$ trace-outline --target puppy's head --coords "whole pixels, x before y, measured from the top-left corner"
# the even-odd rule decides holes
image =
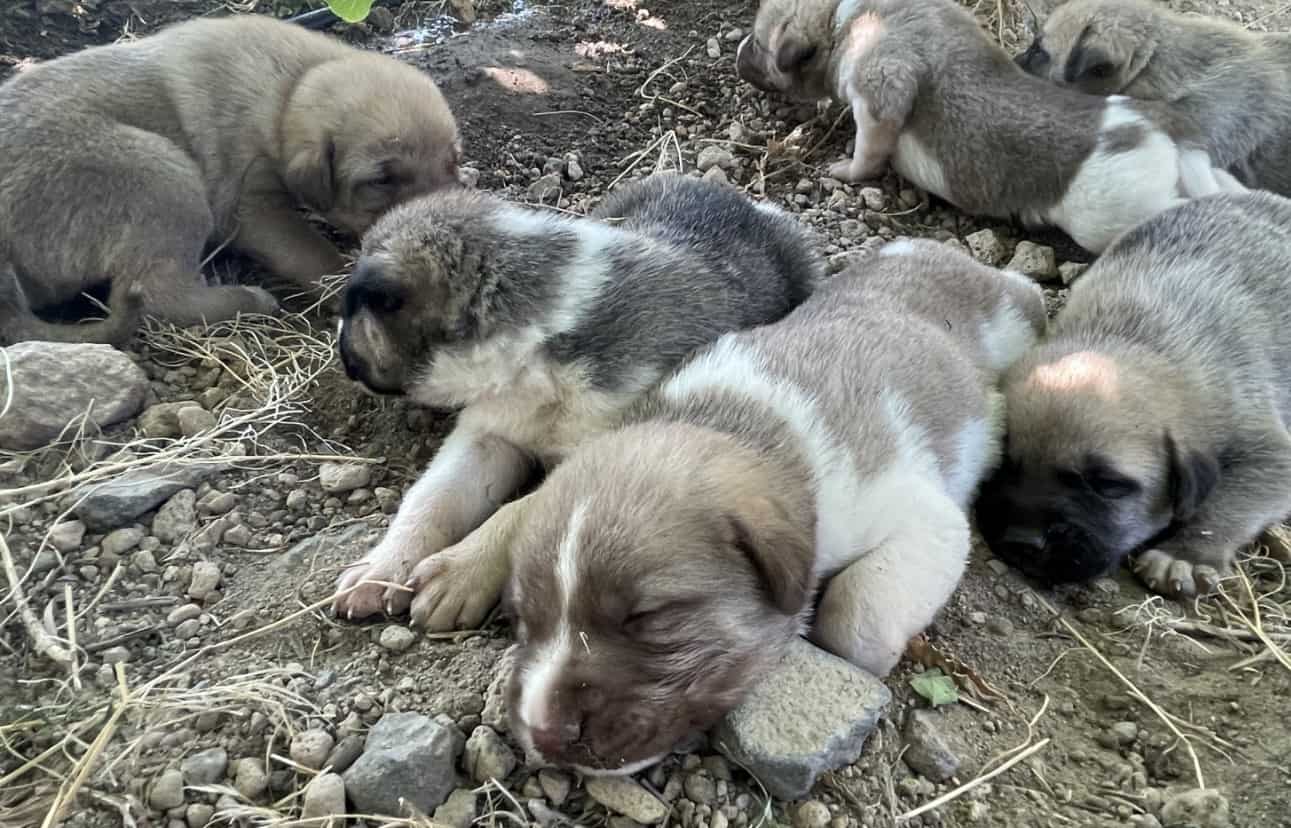
[[[1007,374],[1005,382],[1007,429],[1004,463],[984,487],[977,506],[978,525],[992,551],[1027,574],[1049,584],[1087,580],[1113,569],[1130,553],[1194,513],[1212,490],[1220,471],[1219,459],[1195,437],[1185,408],[1168,405],[1156,368],[1149,369],[1132,354],[1045,346],[1024,358]]]
[[[774,92],[799,100],[812,101],[830,96],[829,66],[833,45],[833,22],[838,0],[762,0],[756,16],[753,31],[737,46],[736,71],[742,79],[763,91]]]
[[[1071,0],[1055,8],[1027,50],[1017,56],[1016,62],[1029,73],[1094,95],[1109,95],[1123,92],[1135,80],[1151,58],[1156,48],[1157,10],[1138,0]]]
[[[284,182],[290,192],[336,227],[359,236],[386,210],[411,198],[444,187],[458,185],[462,149],[455,121],[443,96],[429,76],[394,59],[377,54],[359,54],[319,64],[302,77],[291,94],[279,129]]]
[[[516,619],[518,652],[510,684],[512,728],[530,752],[549,762],[595,773],[628,773],[655,763],[693,733],[707,729],[730,709],[801,628],[812,588],[813,537],[760,458],[728,439],[685,426],[648,424],[630,427],[584,446],[558,467],[532,498],[512,549],[513,570],[506,601]]]
[[[490,298],[483,263],[488,250],[479,235],[500,203],[479,192],[460,189],[432,194],[398,206],[381,217],[364,236],[360,257],[344,288],[339,338],[339,351],[348,376],[374,392],[384,394],[407,394],[443,349],[487,338],[493,330],[493,316],[485,309]]]

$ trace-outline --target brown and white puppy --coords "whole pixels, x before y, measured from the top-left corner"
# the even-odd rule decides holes
[[[271,313],[277,304],[265,290],[236,286],[206,287],[199,270],[207,243],[228,241],[298,286],[316,289],[319,277],[342,270],[343,260],[334,246],[308,224],[298,208],[307,206],[344,231],[359,234],[394,203],[456,181],[460,150],[455,122],[441,93],[428,76],[387,56],[359,51],[330,37],[257,14],[183,23],[136,42],[92,48],[30,68],[0,87],[0,273],[15,301],[0,305],[0,327],[10,339],[22,336],[120,342],[132,335],[136,316],[126,283],[138,285],[145,312],[180,325],[219,321],[243,313]],[[31,311],[54,307],[105,280],[113,285],[110,304],[121,319],[59,331],[41,325]]]
[[[1155,591],[1186,596],[1209,590],[1233,563],[1236,550],[1291,513],[1291,434],[1291,283],[1291,201],[1264,192],[1203,198],[1160,215],[1123,237],[1079,279],[1054,323],[1050,339],[1018,362],[1006,376],[1008,431],[1006,460],[998,476],[985,488],[978,507],[979,525],[992,549],[1025,572],[1050,582],[1079,581],[1103,574],[1137,551],[1136,570]]]
[[[856,127],[854,158],[832,165],[830,175],[850,182],[880,175],[889,161],[903,177],[971,214],[1020,219],[1030,225],[1056,225],[1089,251],[1100,252],[1121,232],[1188,197],[1242,187],[1229,173],[1214,169],[1205,150],[1180,147],[1157,121],[1165,116],[1150,105],[1121,98],[1101,98],[1051,86],[1023,72],[955,0],[762,0],[752,33],[740,45],[735,62],[740,76],[759,88],[806,100],[830,97],[850,104]]]
[[[1031,46],[1016,59],[1025,70],[1058,84],[1094,94],[1121,94],[1137,99],[1166,103],[1200,135],[1216,164],[1230,170],[1245,184],[1291,196],[1291,35],[1255,33],[1227,20],[1176,13],[1163,4],[1146,0],[1068,0],[1049,14]]]
[[[758,207],[733,189],[675,175],[658,175],[616,190],[587,219],[577,220],[465,191],[430,196],[393,210],[366,234],[361,258],[346,287],[339,347],[349,375],[374,391],[405,395],[424,406],[461,411],[454,427],[425,473],[408,492],[383,541],[340,578],[336,612],[352,618],[412,608],[414,622],[438,629],[479,622],[494,600],[445,603],[433,589],[412,593],[379,582],[421,582],[451,546],[467,537],[521,488],[537,466],[551,467],[582,441],[617,424],[626,408],[688,354],[726,332],[778,320],[804,299],[825,272],[807,228],[775,208]]]
[[[1046,323],[1040,288],[1020,275],[996,272],[941,244],[901,240],[827,282],[799,308],[778,323],[724,336],[691,358],[634,408],[624,427],[581,445],[531,494],[506,506],[466,542],[441,554],[423,586],[449,605],[493,603],[505,581],[519,645],[510,686],[513,733],[545,760],[595,773],[628,773],[657,761],[693,730],[706,729],[731,708],[798,634],[881,676],[893,668],[910,638],[926,626],[956,587],[970,548],[966,510],[980,481],[998,461],[1003,420],[998,373],[1031,346]]]

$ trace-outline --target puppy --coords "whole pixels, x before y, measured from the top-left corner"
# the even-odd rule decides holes
[[[1024,73],[963,8],[951,0],[762,0],[752,33],[739,46],[736,61],[738,74],[757,87],[802,99],[833,97],[850,104],[857,131],[854,158],[832,165],[830,175],[849,182],[878,176],[890,160],[901,176],[969,213],[1058,226],[1089,251],[1100,252],[1122,231],[1187,197],[1243,187],[1227,173],[1214,169],[1204,149],[1182,149],[1158,124],[1153,106],[1119,97],[1104,99],[1054,87]]]
[[[985,489],[978,508],[980,528],[995,552],[1029,574],[1050,582],[1080,581],[1106,572],[1140,549],[1134,568],[1153,590],[1182,597],[1209,590],[1233,563],[1236,550],[1291,513],[1291,439],[1286,426],[1291,410],[1291,240],[1291,201],[1264,192],[1210,197],[1164,213],[1123,237],[1076,282],[1047,342],[1019,361],[1004,380],[1008,415],[1007,461]]]
[[[729,331],[778,320],[807,297],[825,270],[807,229],[775,208],[759,208],[732,189],[674,175],[659,175],[623,188],[606,199],[587,221],[518,207],[476,192],[433,195],[392,211],[365,236],[361,258],[346,288],[339,348],[349,376],[375,392],[405,395],[421,405],[461,412],[427,471],[408,493],[382,542],[340,578],[335,609],[349,618],[407,610],[412,594],[395,586],[430,572],[446,548],[463,540],[523,486],[535,466],[551,467],[580,442],[617,424],[624,410],[686,355]],[[412,602],[413,621],[437,629],[481,621],[492,600],[452,606],[423,591]]]
[[[1226,20],[1176,13],[1164,5],[1144,0],[1070,0],[1051,12],[1030,47],[1016,59],[1026,71],[1059,84],[1095,94],[1121,94],[1143,100],[1163,102],[1192,123],[1217,165],[1228,168],[1247,185],[1291,195],[1291,35],[1254,33]]]
[[[519,645],[509,687],[514,734],[543,759],[593,773],[629,773],[659,760],[692,730],[709,728],[779,658],[791,637],[808,631],[815,643],[881,676],[890,671],[912,636],[926,627],[957,585],[971,544],[966,511],[979,481],[998,461],[1003,415],[996,386],[999,372],[1030,347],[1046,324],[1040,288],[1018,274],[1003,274],[933,241],[898,241],[828,282],[784,321],[727,335],[692,357],[633,409],[622,428],[583,444],[529,496],[507,505],[465,543],[436,557],[421,586],[448,606],[492,604],[505,584]]]
[[[326,36],[271,18],[249,15],[184,23],[133,43],[92,48],[26,70],[0,87],[0,275],[18,300],[0,304],[0,329],[49,338],[120,342],[132,335],[138,314],[125,283],[134,283],[143,293],[143,311],[179,325],[219,321],[243,313],[269,313],[277,306],[270,294],[252,287],[205,287],[199,271],[206,243],[229,241],[299,287],[316,288],[320,276],[342,270],[342,256],[297,211],[301,205],[319,212],[341,230],[359,234],[393,204],[455,181],[460,152],[456,126],[444,99],[430,77],[389,57],[359,51]],[[57,331],[38,323],[31,310],[57,306],[102,280],[111,282],[111,309],[123,319]]]

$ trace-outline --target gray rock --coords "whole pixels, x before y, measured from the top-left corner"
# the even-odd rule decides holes
[[[734,164],[734,156],[730,151],[720,146],[709,144],[699,151],[696,161],[696,166],[703,173],[715,167],[728,169]]]
[[[1006,268],[1018,272],[1040,281],[1051,279],[1058,276],[1055,252],[1052,247],[1041,245],[1028,241],[1021,241],[1015,248],[1013,256]]]
[[[363,751],[364,747],[364,738],[357,734],[351,734],[344,737],[337,743],[328,756],[324,766],[329,767],[336,773],[342,773],[354,764]]]
[[[321,464],[319,473],[321,486],[324,491],[333,494],[346,493],[368,485],[370,481],[371,470],[369,465],[365,464],[345,463],[329,463]]]
[[[1006,246],[995,231],[989,228],[977,231],[965,237],[971,255],[978,260],[990,266],[997,266],[1003,260],[1007,253]]]
[[[193,803],[188,806],[185,812],[185,822],[188,828],[206,828],[211,823],[215,810],[213,806],[205,803]]]
[[[454,742],[450,730],[426,716],[413,713],[387,713],[369,731],[363,754],[343,775],[348,796],[359,812],[400,816],[399,798],[404,798],[424,813],[432,813],[456,786]]]
[[[194,404],[180,409],[177,414],[177,423],[179,432],[186,437],[193,437],[214,429],[218,421],[215,415],[198,405]]]
[[[934,711],[923,709],[913,709],[907,717],[903,735],[907,747],[902,757],[909,768],[933,782],[943,782],[954,776],[960,766],[960,760],[940,732],[940,715]]]
[[[140,415],[138,425],[144,437],[154,439],[174,438],[181,434],[179,423],[179,413],[183,408],[201,407],[191,401],[170,403],[161,403],[151,406]]]
[[[527,196],[531,201],[546,202],[559,196],[562,191],[562,177],[560,173],[554,172],[542,176],[536,180],[528,187]]]
[[[590,797],[611,811],[629,818],[643,825],[650,825],[662,821],[669,812],[668,806],[630,777],[590,777],[584,780],[584,788]]]
[[[201,607],[195,604],[182,604],[174,608],[166,617],[166,622],[169,626],[176,627],[180,624],[190,620],[196,620],[201,614]]]
[[[132,654],[128,647],[122,645],[118,645],[104,650],[100,653],[100,657],[104,665],[108,665],[120,663],[122,664],[127,663],[131,660]]]
[[[721,167],[713,166],[700,177],[706,182],[718,185],[730,185],[729,177]]]
[[[181,767],[184,777],[189,785],[213,785],[222,781],[228,766],[228,754],[223,748],[216,747],[191,755],[182,762]]]
[[[220,470],[217,464],[189,465],[170,464],[126,472],[93,488],[75,510],[76,515],[91,531],[104,532],[117,528],[155,508],[181,490],[195,488],[203,481]]]
[[[464,747],[464,767],[476,783],[484,783],[490,780],[504,781],[516,767],[517,761],[514,753],[491,728],[481,725],[472,732]]]
[[[201,623],[198,619],[194,618],[182,622],[175,627],[175,636],[180,640],[186,640],[198,636],[201,630]]]
[[[475,792],[469,789],[459,789],[452,792],[445,803],[435,810],[433,817],[433,822],[454,828],[470,828],[477,816],[478,811]]]
[[[882,683],[868,673],[810,644],[805,639],[795,638],[780,664],[751,689],[743,702],[719,723],[711,740],[725,756],[748,768],[777,799],[799,799],[806,795],[820,774],[855,761],[879,717],[890,701],[890,693]]]
[[[312,729],[298,733],[290,744],[289,753],[292,760],[305,767],[315,770],[321,769],[335,744],[334,738],[326,731],[319,729]]]
[[[556,770],[544,768],[539,771],[538,780],[544,794],[552,805],[559,807],[567,798],[571,789],[571,778],[566,774]]]
[[[182,806],[184,802],[184,775],[179,769],[171,769],[165,771],[157,777],[149,794],[149,804],[156,810],[165,811]]]
[[[0,371],[0,399],[13,397],[9,409],[0,420],[0,448],[23,451],[46,446],[87,413],[90,423],[101,428],[127,419],[138,413],[143,406],[148,386],[148,377],[127,355],[107,345],[36,342],[24,342],[4,348],[13,387],[11,395],[5,372]]]
[[[191,488],[175,493],[158,511],[152,523],[152,534],[164,543],[173,543],[184,538],[195,529],[197,520],[196,503],[196,494]]]
[[[1132,744],[1138,738],[1138,725],[1131,721],[1124,721],[1113,724],[1110,728],[1099,735],[1098,740],[1103,746],[1112,749]]]
[[[866,209],[873,211],[880,212],[887,208],[887,198],[884,192],[880,188],[872,187],[861,188],[859,194]]]
[[[581,165],[581,160],[576,153],[570,153],[565,156],[565,174],[568,179],[572,181],[580,181],[584,176],[584,171]]]
[[[402,652],[410,648],[416,642],[416,635],[407,627],[400,625],[389,625],[382,630],[379,639],[379,644],[384,648],[393,652]]]
[[[1069,285],[1073,282],[1088,269],[1089,265],[1084,263],[1066,262],[1058,266],[1058,274],[1061,281],[1064,285]]]
[[[234,781],[234,786],[243,797],[252,802],[256,801],[268,791],[269,785],[269,777],[262,760],[258,758],[244,758],[237,765]]]
[[[136,527],[126,527],[113,531],[106,535],[100,543],[101,552],[106,555],[119,557],[138,546],[146,535],[143,529]],[[155,561],[154,569],[145,571],[155,571]]]
[[[59,522],[50,530],[49,537],[50,542],[55,549],[62,553],[69,553],[76,550],[80,547],[87,529],[83,522],[76,520]]]
[[[706,52],[709,58],[716,59],[721,56],[721,49],[718,39],[709,37],[706,43]]]
[[[1229,802],[1221,793],[1212,789],[1191,789],[1172,795],[1165,803],[1161,812],[1161,821],[1166,828],[1227,828],[1231,823]]]
[[[493,677],[485,693],[485,704],[481,716],[482,723],[503,734],[509,733],[509,708],[507,688],[514,664],[514,658],[517,647],[511,646],[503,653],[496,663]]]
[[[237,547],[246,547],[251,543],[253,536],[251,528],[244,524],[235,524],[227,527],[223,533],[221,538],[221,542],[227,545]]]
[[[339,816],[346,813],[346,787],[344,779],[336,773],[325,773],[316,777],[306,786],[303,797],[302,818],[307,824],[324,828],[343,824],[344,819],[328,820],[323,818]],[[308,820],[318,820],[313,823]]]
[[[712,778],[705,773],[688,773],[684,782],[684,791],[687,798],[697,804],[706,804],[710,805],[717,799],[716,784]]]
[[[236,507],[238,500],[236,494],[212,490],[198,500],[196,505],[198,513],[205,515],[225,515]]]
[[[222,578],[222,574],[218,565],[210,561],[197,561],[193,566],[192,575],[188,591],[188,595],[195,600],[204,600],[218,588]]]
[[[827,805],[815,799],[802,802],[792,812],[792,828],[826,828],[832,820],[832,815]]]

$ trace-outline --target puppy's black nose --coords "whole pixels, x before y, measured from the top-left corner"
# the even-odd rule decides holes
[[[545,757],[550,758],[560,756],[577,741],[581,733],[581,728],[577,722],[572,721],[563,723],[556,723],[540,727],[534,727],[530,729],[530,736],[535,748]]]

